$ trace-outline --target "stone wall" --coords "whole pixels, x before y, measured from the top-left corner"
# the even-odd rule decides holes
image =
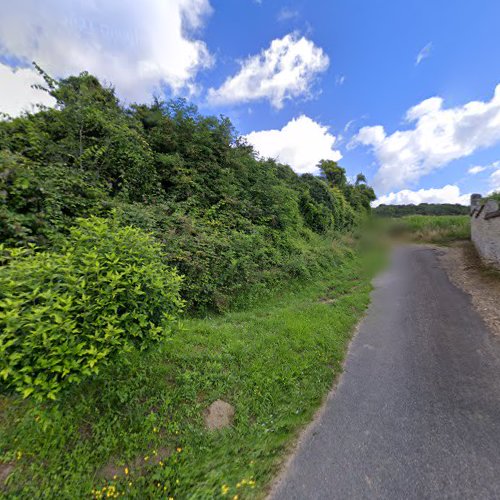
[[[476,194],[471,196],[471,238],[479,254],[486,263],[500,269],[500,211],[498,202],[491,200],[485,202],[480,195]]]

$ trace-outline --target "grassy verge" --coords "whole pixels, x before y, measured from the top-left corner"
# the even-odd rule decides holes
[[[466,215],[439,216],[435,216],[413,215],[415,216],[407,216],[395,219],[387,219],[383,221],[379,221],[379,224],[386,224],[390,232],[394,236],[399,237],[416,242],[439,243],[444,244],[458,240],[465,240],[470,238],[470,217]]]
[[[128,354],[124,366],[114,367],[68,393],[57,407],[41,407],[14,397],[4,397],[0,402],[0,479],[8,478],[2,494],[14,498],[46,497],[51,498],[120,497],[131,498],[257,498],[263,496],[285,453],[301,426],[308,422],[341,368],[341,362],[353,329],[369,302],[370,282],[381,262],[379,251],[353,251],[340,243],[331,252],[337,264],[318,281],[298,286],[248,310],[211,318],[185,321],[182,330],[153,351]],[[216,399],[223,399],[235,407],[235,418],[232,427],[219,431],[206,431],[203,419],[204,410]]]

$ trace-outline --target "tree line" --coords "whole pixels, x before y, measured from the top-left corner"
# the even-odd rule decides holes
[[[423,203],[416,205],[412,204],[404,205],[388,205],[382,204],[373,209],[373,213],[378,216],[385,217],[402,217],[410,215],[465,215],[469,214],[469,208],[470,207],[458,204],[448,204]]]
[[[320,175],[298,175],[288,166],[271,159],[259,159],[251,146],[240,138],[228,118],[200,115],[194,106],[181,99],[165,101],[156,99],[150,104],[121,105],[112,88],[101,85],[97,78],[87,73],[57,81],[42,72],[46,82],[46,89],[57,101],[56,107],[0,122],[0,241],[10,246],[24,246],[31,243],[49,248],[66,235],[76,219],[93,215],[118,218],[122,224],[138,227],[152,233],[166,247],[166,260],[186,277],[184,295],[192,308],[213,307],[220,310],[241,289],[262,280],[269,269],[288,267],[287,273],[300,274],[301,247],[295,242],[310,239],[311,235],[350,229],[368,210],[375,195],[361,174],[354,185],[347,181],[345,170],[331,160],[319,163]],[[289,269],[292,260],[299,269]]]

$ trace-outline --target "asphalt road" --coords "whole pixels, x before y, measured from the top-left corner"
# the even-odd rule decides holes
[[[335,391],[331,394],[323,412],[303,436],[295,454],[271,495],[273,499],[359,499],[500,498],[500,340],[493,337],[472,306],[469,297],[450,282],[440,264],[435,250],[415,247],[400,247],[395,251],[390,268],[376,280],[370,309],[350,347],[344,372]]]

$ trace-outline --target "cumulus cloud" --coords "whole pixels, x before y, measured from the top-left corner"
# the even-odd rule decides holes
[[[472,101],[456,108],[443,108],[443,100],[439,97],[431,97],[408,110],[406,117],[408,123],[416,123],[410,130],[397,131],[388,136],[383,126],[370,126],[361,128],[352,143],[371,146],[380,165],[373,184],[379,192],[386,192],[392,188],[403,187],[413,184],[423,176],[455,160],[469,155],[481,148],[489,147],[500,142],[500,85],[498,85],[491,100],[486,102],[480,101]]]
[[[273,40],[270,46],[259,54],[251,56],[241,62],[239,72],[233,76],[229,77],[218,89],[211,88],[207,97],[212,104],[231,104],[266,99],[276,108],[281,108],[285,100],[310,95],[312,86],[318,74],[325,71],[329,65],[329,59],[322,49],[306,38],[292,33],[280,39]]]
[[[414,191],[406,189],[398,192],[392,192],[386,195],[380,197],[373,203],[373,207],[382,204],[392,205],[397,204],[407,204],[434,203],[447,203],[467,205],[470,203],[470,194],[461,194],[458,186],[454,185],[447,185],[441,188],[422,189]]]
[[[16,116],[20,114],[24,111],[34,111],[36,104],[47,106],[53,106],[56,102],[49,94],[41,90],[31,87],[34,85],[44,85],[45,83],[42,77],[32,68],[28,68],[14,69],[4,64],[0,63],[0,111],[12,116]]]
[[[316,165],[321,159],[340,160],[342,156],[334,147],[337,138],[328,132],[328,127],[321,125],[305,115],[301,115],[287,123],[281,130],[274,130],[254,131],[244,137],[250,142],[262,157],[271,157],[280,162],[288,164],[298,173],[317,173]]]
[[[69,2],[58,0],[47,0],[42,3],[37,0],[18,0],[4,3],[0,20],[0,55],[28,66],[34,60],[53,76],[62,77],[86,70],[115,85],[120,95],[131,100],[143,100],[161,84],[166,84],[175,92],[192,88],[196,73],[213,62],[205,43],[195,36],[211,10],[209,0],[146,0],[139,2],[132,0],[109,0],[102,2],[91,0],[73,0]]]
[[[432,48],[432,43],[430,42],[422,48],[417,55],[415,63],[415,65],[419,65],[422,61],[430,56]]]

